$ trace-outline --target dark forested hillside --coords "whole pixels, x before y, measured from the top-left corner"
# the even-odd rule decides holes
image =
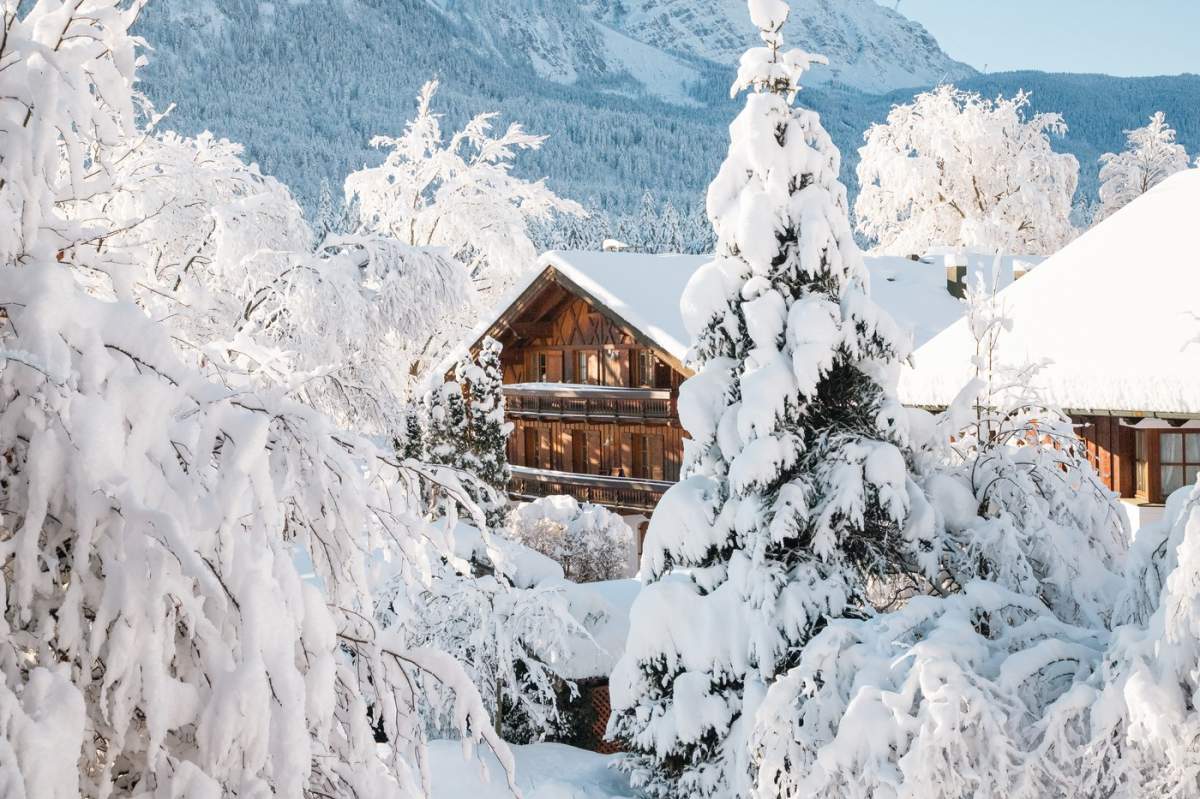
[[[245,144],[250,157],[289,184],[306,205],[313,206],[323,178],[337,187],[349,171],[379,158],[367,145],[373,134],[397,134],[413,111],[418,86],[433,76],[442,81],[436,104],[449,127],[482,110],[500,110],[503,124],[514,120],[551,137],[542,151],[521,156],[519,170],[527,176],[543,177],[562,194],[615,211],[635,209],[646,190],[681,207],[697,203],[723,156],[736,103],[728,99],[731,69],[699,60],[689,62],[697,79],[688,87],[692,104],[672,104],[655,98],[624,74],[598,69],[570,84],[544,79],[530,69],[528,58],[478,44],[479,26],[463,24],[427,0],[357,0],[266,3],[249,0],[155,0],[144,13],[139,29],[154,49],[142,89],[161,107],[177,104],[167,125],[190,135],[205,129]],[[1096,157],[1123,144],[1123,130],[1143,123],[1153,110],[1164,109],[1191,153],[1200,150],[1200,76],[1134,79],[1025,72],[968,77],[961,85],[991,95],[1029,89],[1036,109],[1062,111],[1072,130],[1059,146],[1081,159],[1083,192],[1095,194]],[[883,119],[891,106],[913,96],[911,88],[877,96],[832,84],[804,90],[802,101],[819,111],[845,158],[844,177],[853,193],[856,149],[868,124]]]

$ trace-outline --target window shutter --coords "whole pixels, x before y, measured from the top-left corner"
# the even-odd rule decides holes
[[[587,432],[588,452],[588,467],[587,472],[591,474],[597,474],[601,473],[602,454],[601,445],[601,435],[597,432]]]
[[[658,480],[664,480],[664,441],[662,436],[649,436],[650,443],[651,479]]]
[[[621,435],[620,460],[621,468],[625,477],[633,477],[633,437],[631,433],[624,433]]]
[[[539,467],[543,469],[553,469],[552,463],[551,436],[551,432],[549,428],[543,428],[539,430]]]
[[[561,471],[570,472],[574,470],[574,465],[572,462],[572,449],[571,432],[565,428],[561,428],[558,434],[558,456],[556,460],[556,468]]]

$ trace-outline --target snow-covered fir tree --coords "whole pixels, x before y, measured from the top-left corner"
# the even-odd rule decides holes
[[[476,477],[491,489],[492,495],[485,506],[489,528],[497,529],[503,526],[508,512],[507,493],[511,475],[507,453],[507,443],[513,427],[505,418],[505,402],[503,392],[503,370],[500,342],[487,336],[471,363],[466,365],[464,385],[466,389],[469,443],[474,455],[472,466]]]
[[[471,458],[468,434],[468,420],[465,401],[460,383],[455,380],[449,380],[434,388],[427,397],[428,417],[427,454],[431,463],[460,470],[466,469]]]
[[[933,799],[1109,795],[1066,790],[1079,777],[1078,747],[1087,737],[1087,726],[1073,718],[1088,697],[1104,655],[1128,539],[1125,517],[1114,495],[1103,486],[1068,418],[1036,395],[1038,364],[1014,366],[1003,358],[1003,333],[1012,325],[993,290],[981,282],[969,291],[967,320],[976,342],[975,378],[937,422],[915,411],[909,429],[921,459],[933,457],[937,464],[920,470],[925,497],[919,511],[933,531],[917,554],[918,570],[891,574],[876,586],[878,616],[834,621],[803,649],[797,666],[770,689],[757,717],[753,745],[758,768],[757,797],[869,798],[884,795],[918,796]]]
[[[250,381],[230,364],[231,330],[206,327],[180,304],[167,315],[147,312],[141,283],[158,265],[179,275],[192,268],[152,257],[181,244],[152,235],[153,224],[188,212],[182,207],[156,206],[118,228],[113,216],[89,211],[98,196],[112,197],[144,132],[136,126],[138,40],[128,32],[143,4],[111,0],[2,0],[0,9],[0,492],[0,795],[26,797],[420,797],[429,791],[420,706],[426,677],[456,692],[453,725],[468,742],[485,741],[498,752],[511,778],[511,762],[462,666],[445,654],[383,634],[369,620],[374,608],[366,553],[385,550],[403,567],[410,590],[428,568],[425,546],[438,537],[416,515],[409,474],[372,443],[288,395],[300,375],[280,368],[279,383]],[[264,203],[239,217],[250,228],[263,212],[287,211],[286,205]],[[105,243],[136,228],[145,246],[108,247]],[[313,580],[304,579],[294,563],[301,552],[312,561]],[[218,248],[204,256],[216,273],[229,265]],[[384,751],[374,745],[376,728],[393,743]],[[162,196],[170,196],[172,175],[161,173]],[[203,241],[213,224],[187,231]]]
[[[425,421],[427,409],[413,402],[405,409],[403,434],[394,441],[398,453],[403,459],[421,461],[427,460],[427,433]]]
[[[328,237],[346,235],[353,232],[357,224],[357,210],[341,196],[336,196],[327,178],[320,181],[316,208],[313,218],[313,233],[314,241],[319,248]]]
[[[1095,215],[1095,222],[1100,222],[1174,174],[1189,168],[1189,158],[1185,148],[1176,141],[1176,131],[1167,124],[1165,114],[1161,110],[1152,115],[1147,125],[1127,132],[1127,146],[1121,153],[1107,153],[1101,156],[1100,185],[1100,206]]]
[[[697,271],[681,305],[694,343],[691,356],[698,373],[681,387],[680,416],[690,435],[685,479],[667,492],[653,517],[641,568],[651,581],[635,603],[627,649],[613,673],[611,734],[629,747],[620,764],[642,791],[653,797],[747,796],[754,779],[748,742],[757,707],[768,687],[793,665],[806,642],[833,619],[859,614],[865,606],[868,578],[888,573],[907,558],[909,517],[916,488],[905,457],[906,413],[892,395],[895,370],[907,347],[895,325],[867,296],[865,269],[849,224],[846,190],[838,181],[840,156],[814,112],[792,106],[802,73],[820,58],[797,50],[784,51],[780,32],[790,9],[782,0],[751,0],[748,7],[764,43],[743,56],[733,92],[749,91],[744,108],[732,125],[730,151],[708,194],[709,214],[718,236],[717,258]]]
[[[1051,136],[1063,135],[1068,128],[1059,113],[1028,114],[1029,95],[1022,92],[1011,98],[987,99],[945,84],[891,110],[885,123],[872,125],[866,133],[857,175],[861,189],[854,207],[858,232],[876,243],[879,252],[896,255],[923,255],[936,246],[1031,255],[1053,254],[1076,235],[1070,220],[1080,167],[1073,155],[1057,153],[1051,147]]]

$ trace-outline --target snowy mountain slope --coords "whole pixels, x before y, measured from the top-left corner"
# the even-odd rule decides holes
[[[697,60],[732,66],[756,35],[742,0],[428,0],[448,16],[475,33],[476,38],[500,59],[525,57],[540,77],[568,84],[628,76],[653,95],[675,102],[687,100],[680,87],[698,79]],[[879,93],[973,76],[976,70],[950,59],[924,27],[871,0],[795,0],[787,31],[788,39],[829,58],[832,66],[813,71],[815,84],[834,82],[863,91]],[[633,42],[642,44],[637,55],[629,53]]]
[[[831,66],[814,70],[808,80],[817,85],[833,82],[872,93],[931,85],[944,81],[957,81],[977,74],[974,69],[947,56],[933,37],[921,25],[871,0],[793,0],[791,17],[784,31],[788,41],[830,58]],[[748,43],[755,40],[756,32],[748,17],[744,0],[588,0],[588,8],[601,20],[650,45],[727,65],[735,64]]]
[[[559,42],[590,41],[583,33],[590,28],[605,45],[571,53],[571,61],[557,61],[553,47],[540,50],[544,70],[557,63],[557,80],[546,79],[513,42],[520,31],[537,27],[513,14],[509,32],[481,43],[483,16],[449,11],[447,0],[276,0],[151,0],[137,29],[154,48],[141,86],[160,108],[177,105],[165,125],[188,135],[207,130],[246,144],[247,156],[283,180],[312,208],[322,179],[339,188],[347,173],[381,157],[367,145],[373,134],[398,134],[415,109],[415,95],[422,82],[437,75],[443,85],[435,101],[448,129],[479,111],[500,110],[502,125],[514,120],[550,137],[542,150],[523,154],[516,169],[525,177],[544,178],[561,194],[616,211],[634,210],[647,190],[684,208],[699,203],[728,145],[727,126],[741,104],[728,98],[733,68],[674,54],[636,39],[592,2],[585,14],[562,12],[554,19],[570,21],[578,30]],[[1081,159],[1081,192],[1094,196],[1098,154],[1123,146],[1122,130],[1140,125],[1156,110],[1164,110],[1190,152],[1200,152],[1200,77],[1149,78],[1009,73],[966,78],[960,85],[991,95],[1032,89],[1034,110],[1061,111],[1072,130],[1057,146]],[[843,179],[854,194],[854,170],[863,131],[896,104],[911,99],[913,88],[876,96],[835,84],[805,90],[802,102],[822,113],[823,121],[843,155]],[[701,77],[688,88],[685,105],[677,95],[696,69]],[[490,1],[500,14],[507,0],[452,0],[472,5]],[[695,0],[695,14],[717,1]],[[799,9],[814,0],[794,0]]]
[[[477,40],[493,57],[511,64],[526,64],[540,77],[562,84],[587,86],[632,94],[642,92],[678,104],[695,104],[689,97],[688,86],[701,77],[694,58],[674,54],[633,38],[596,20],[577,3],[558,0],[429,0],[446,16],[472,33]]]

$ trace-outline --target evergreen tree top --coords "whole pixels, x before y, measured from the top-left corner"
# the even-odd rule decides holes
[[[790,103],[800,89],[800,77],[815,64],[829,64],[824,56],[812,54],[797,48],[784,51],[782,29],[790,13],[790,6],[783,0],[750,0],[749,7],[752,20],[759,29],[764,46],[750,49],[741,57],[737,77],[731,91],[731,96],[735,96],[745,90],[753,88],[757,92],[784,95]]]

